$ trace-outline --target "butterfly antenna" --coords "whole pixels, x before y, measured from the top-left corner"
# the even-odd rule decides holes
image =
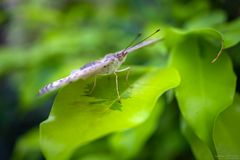
[[[157,29],[157,30],[145,38],[139,42],[135,43],[138,38],[143,34],[139,33],[129,45],[122,51],[120,52],[123,53],[127,54],[128,53],[124,53],[131,47],[133,47],[143,42],[147,39],[154,35],[155,34],[161,30],[159,29]]]
[[[142,40],[134,45],[132,46],[134,46],[143,42],[154,35],[155,34],[161,30],[159,29],[157,29],[157,30]]]
[[[122,51],[124,52],[135,43],[138,38],[142,36],[141,35],[143,34],[139,33],[138,34],[131,42],[132,43],[128,43],[130,44]]]

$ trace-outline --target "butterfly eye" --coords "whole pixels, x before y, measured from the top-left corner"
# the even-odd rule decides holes
[[[122,56],[126,56],[128,52],[126,51],[121,53],[124,55]]]

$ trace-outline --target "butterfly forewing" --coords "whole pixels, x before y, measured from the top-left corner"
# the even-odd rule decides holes
[[[94,76],[98,74],[101,74],[102,71],[105,66],[109,65],[109,61],[101,61],[103,60],[99,61],[91,62],[85,65],[79,69],[77,70],[72,71],[70,75],[66,77],[53,82],[48,84],[49,85],[44,86],[43,88],[39,90],[39,95],[43,95],[47,93],[58,89],[69,84],[70,83],[76,81],[80,79],[86,79],[90,77]]]

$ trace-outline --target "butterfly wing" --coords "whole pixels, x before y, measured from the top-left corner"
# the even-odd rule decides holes
[[[38,95],[39,93],[40,96],[52,91],[64,86],[70,83],[71,77],[72,76],[68,76],[64,78],[63,78],[48,84],[49,85],[44,86],[41,90],[40,88]]]
[[[76,81],[80,79],[85,79],[96,75],[101,73],[104,67],[110,63],[110,61],[102,60],[98,60],[100,61],[91,62],[85,65],[79,69],[75,70],[72,71],[70,75],[66,77],[53,82],[48,84],[49,85],[44,86],[43,88],[39,90],[39,95],[43,95],[50,92],[58,89],[69,84],[70,83]]]

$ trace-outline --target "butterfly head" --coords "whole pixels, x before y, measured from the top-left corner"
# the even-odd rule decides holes
[[[123,51],[119,53],[118,53],[115,55],[118,60],[120,61],[124,61],[126,57],[126,55],[129,53],[127,51]]]

